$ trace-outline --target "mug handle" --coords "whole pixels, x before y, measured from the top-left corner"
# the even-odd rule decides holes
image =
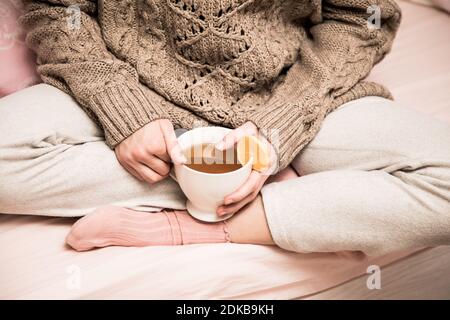
[[[169,175],[172,179],[178,183],[178,181],[175,174],[174,166],[172,166],[170,170]]]
[[[178,181],[176,177],[174,169],[174,165],[173,164],[170,170],[169,175],[172,179],[178,183]],[[182,128],[175,130],[175,134],[177,138],[189,130]]]

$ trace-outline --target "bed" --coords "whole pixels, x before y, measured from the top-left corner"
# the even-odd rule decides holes
[[[224,244],[194,245],[178,247],[156,247],[134,248],[111,247],[88,252],[78,253],[64,245],[64,239],[75,219],[28,216],[17,216],[0,214],[0,299],[245,299],[410,298],[450,298],[450,247],[424,248],[394,253],[380,257],[351,257],[330,253],[295,254],[273,247],[250,245]],[[407,106],[450,123],[450,45],[448,34],[450,27],[450,15],[432,8],[400,1],[403,12],[403,23],[391,54],[370,74],[370,79],[386,84],[391,90],[397,100]],[[369,290],[366,284],[372,265],[381,267],[382,290]]]

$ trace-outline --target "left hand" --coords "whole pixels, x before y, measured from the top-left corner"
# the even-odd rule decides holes
[[[253,170],[246,182],[235,191],[224,198],[224,204],[217,209],[217,214],[220,216],[235,213],[255,199],[265,182],[270,176],[271,172],[267,170],[263,172]],[[258,129],[254,123],[248,121],[225,136],[223,140],[216,145],[216,149],[223,150],[230,148],[238,142],[243,136],[255,136],[257,137],[269,146],[272,162],[275,158],[275,151],[272,145],[260,134]]]

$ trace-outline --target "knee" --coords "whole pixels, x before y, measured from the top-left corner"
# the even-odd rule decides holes
[[[57,138],[62,138],[69,141],[83,142],[87,140],[103,140],[103,132],[71,96],[56,88],[45,84],[41,84],[20,91],[15,94],[0,99],[0,111],[2,115],[0,122],[0,132],[2,132],[2,137],[1,142],[12,143],[26,139],[30,139],[34,141],[36,137],[51,135],[57,135]]]
[[[0,160],[0,167],[3,166],[3,170],[0,170],[0,175],[2,180],[0,184],[0,213],[15,214],[25,214],[30,213],[29,211],[33,203],[33,199],[39,199],[40,196],[38,190],[33,192],[32,184],[29,181],[28,176],[20,174],[23,170],[9,170],[9,172],[5,172],[4,167],[5,167]]]

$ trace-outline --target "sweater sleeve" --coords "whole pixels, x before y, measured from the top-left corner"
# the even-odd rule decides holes
[[[390,97],[389,92],[381,86],[362,81],[369,73],[373,66],[383,58],[390,48],[400,21],[400,9],[393,0],[323,0],[321,10],[313,14],[310,20],[312,26],[303,34],[305,44],[300,48],[298,61],[290,68],[284,79],[274,90],[267,104],[246,118],[253,122],[268,138],[277,150],[280,170],[287,166],[306,144],[310,142],[318,131],[325,116],[340,103],[369,94]],[[373,27],[367,22],[372,22],[371,16],[380,14]]]
[[[97,8],[96,0],[32,0],[26,2],[25,13],[21,18],[21,22],[27,31],[27,45],[37,53],[38,71],[43,81],[56,87],[72,95],[88,114],[103,127],[107,143],[112,149],[120,142],[147,123],[159,118],[166,118],[165,112],[158,104],[150,100],[143,92],[140,85],[137,72],[131,64],[118,59],[109,51],[103,39],[99,25],[96,18]]]

